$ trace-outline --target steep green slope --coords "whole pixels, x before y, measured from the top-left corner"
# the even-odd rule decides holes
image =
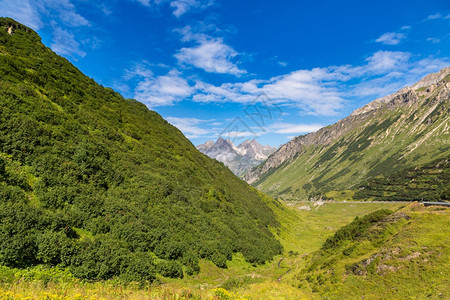
[[[294,199],[304,199],[311,196],[333,190],[356,189],[361,183],[381,175],[386,177],[412,167],[420,166],[439,159],[447,159],[450,155],[449,108],[450,100],[450,67],[438,73],[430,75],[411,87],[401,90],[395,94],[376,100],[337,123],[305,136],[301,136],[284,145],[264,163],[245,175],[245,179],[260,189],[272,194]]]
[[[420,167],[414,167],[387,177],[379,176],[370,180],[359,187],[357,192],[353,195],[353,199],[368,199],[382,201],[397,201],[401,200],[418,201],[431,201],[450,200],[450,168],[448,160],[446,159],[432,162]]]
[[[56,265],[69,268],[78,277],[90,279],[104,279],[119,276],[127,280],[153,280],[156,273],[176,277],[198,272],[198,258],[211,259],[217,266],[225,267],[233,252],[242,252],[247,261],[257,264],[268,260],[281,251],[281,246],[268,229],[278,225],[272,210],[266,205],[273,200],[262,195],[232,174],[227,168],[197,151],[181,132],[137,101],[123,98],[113,90],[100,86],[42,44],[38,35],[30,29],[10,19],[0,17],[0,264],[12,267],[26,267],[38,264]]]
[[[323,244],[322,249],[307,256],[305,268],[297,271],[295,278],[296,285],[302,289],[311,291],[313,298],[328,299],[423,299],[427,298],[436,299],[446,299],[450,296],[448,290],[450,274],[449,268],[450,254],[450,222],[449,209],[437,207],[426,208],[416,202],[390,216],[386,210],[377,211],[361,218],[357,218],[351,223],[340,229]]]

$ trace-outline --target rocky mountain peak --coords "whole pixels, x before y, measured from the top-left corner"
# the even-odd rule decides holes
[[[429,86],[434,85],[441,81],[447,76],[450,74],[450,67],[447,67],[436,73],[433,73],[428,75],[416,83],[411,86],[411,89],[415,90],[418,89]]]
[[[257,165],[266,159],[270,155],[277,149],[269,146],[264,146],[260,144],[255,140],[247,140],[241,143],[239,146],[235,146],[231,140],[227,139],[219,138],[216,142],[212,141],[208,141],[203,144],[197,146],[197,149],[203,153],[222,162],[232,170],[236,175],[242,175],[252,167]]]
[[[369,112],[378,109],[386,103],[392,102],[403,95],[408,94],[412,94],[409,92],[425,87],[429,87],[435,85],[439,82],[443,80],[444,78],[450,74],[450,67],[446,67],[438,72],[430,74],[420,80],[416,83],[408,87],[404,87],[395,93],[375,100],[369,103],[361,108],[356,110],[350,115],[353,116]]]
[[[202,152],[209,150],[214,145],[214,141],[208,140],[210,141],[207,141],[203,144],[198,145],[197,148],[198,149]]]

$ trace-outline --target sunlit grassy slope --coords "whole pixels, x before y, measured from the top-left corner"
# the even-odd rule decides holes
[[[336,230],[352,221],[355,216],[362,216],[368,213],[384,208],[395,210],[403,204],[393,203],[326,203],[319,206],[306,203],[289,203],[284,210],[274,208],[282,225],[280,229],[273,229],[286,251],[272,261],[260,266],[255,266],[246,262],[240,254],[234,255],[233,260],[228,263],[228,269],[222,269],[205,260],[200,261],[201,270],[199,274],[181,279],[172,279],[159,277],[159,282],[147,287],[141,287],[133,285],[124,287],[121,283],[111,281],[96,283],[86,283],[73,278],[62,278],[59,283],[53,283],[55,276],[48,276],[42,271],[36,271],[34,276],[29,277],[38,279],[18,283],[17,278],[23,277],[20,272],[15,279],[8,279],[13,284],[2,283],[3,291],[11,291],[23,295],[33,295],[38,298],[43,292],[50,292],[54,295],[74,295],[78,294],[89,299],[93,297],[111,299],[120,299],[124,297],[135,299],[176,299],[184,295],[190,295],[194,298],[206,299],[216,294],[218,288],[223,288],[233,296],[229,299],[237,299],[244,296],[248,299],[296,299],[317,297],[321,296],[312,292],[310,288],[298,288],[298,279],[295,279],[308,262],[304,256],[318,250],[327,237],[331,236]],[[46,278],[51,282],[45,287]]]
[[[300,289],[312,291],[314,296],[330,299],[385,299],[448,299],[450,295],[448,291],[450,284],[450,211],[444,208],[434,207],[426,208],[419,204],[415,203],[393,214],[371,226],[367,231],[357,232],[356,237],[352,239],[344,239],[336,246],[326,249],[322,249],[309,255],[305,260],[305,267],[296,273],[294,282]]]

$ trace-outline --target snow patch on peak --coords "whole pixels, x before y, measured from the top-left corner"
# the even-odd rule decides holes
[[[267,159],[269,155],[277,150],[267,145],[265,147],[254,140],[247,140],[243,142],[238,146],[235,146],[231,140],[227,139],[219,138],[216,142],[208,141],[203,144],[197,146],[197,149],[203,153],[222,162],[232,170],[237,175],[242,175],[250,169]]]

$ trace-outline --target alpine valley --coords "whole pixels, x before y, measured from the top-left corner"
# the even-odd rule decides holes
[[[113,89],[104,87],[85,75],[67,60],[45,46],[36,32],[11,18],[0,18],[0,299],[74,300],[93,299],[201,299],[228,300],[251,299],[450,299],[450,243],[449,174],[450,137],[449,128],[450,68],[445,68],[392,95],[373,101],[335,124],[296,138],[276,150],[250,139],[236,146],[229,140],[209,141],[196,147],[180,131],[142,103],[123,97]],[[210,42],[206,35],[198,34],[199,42]],[[212,40],[214,46],[220,46],[223,40]],[[64,1],[66,8],[73,4]]]

